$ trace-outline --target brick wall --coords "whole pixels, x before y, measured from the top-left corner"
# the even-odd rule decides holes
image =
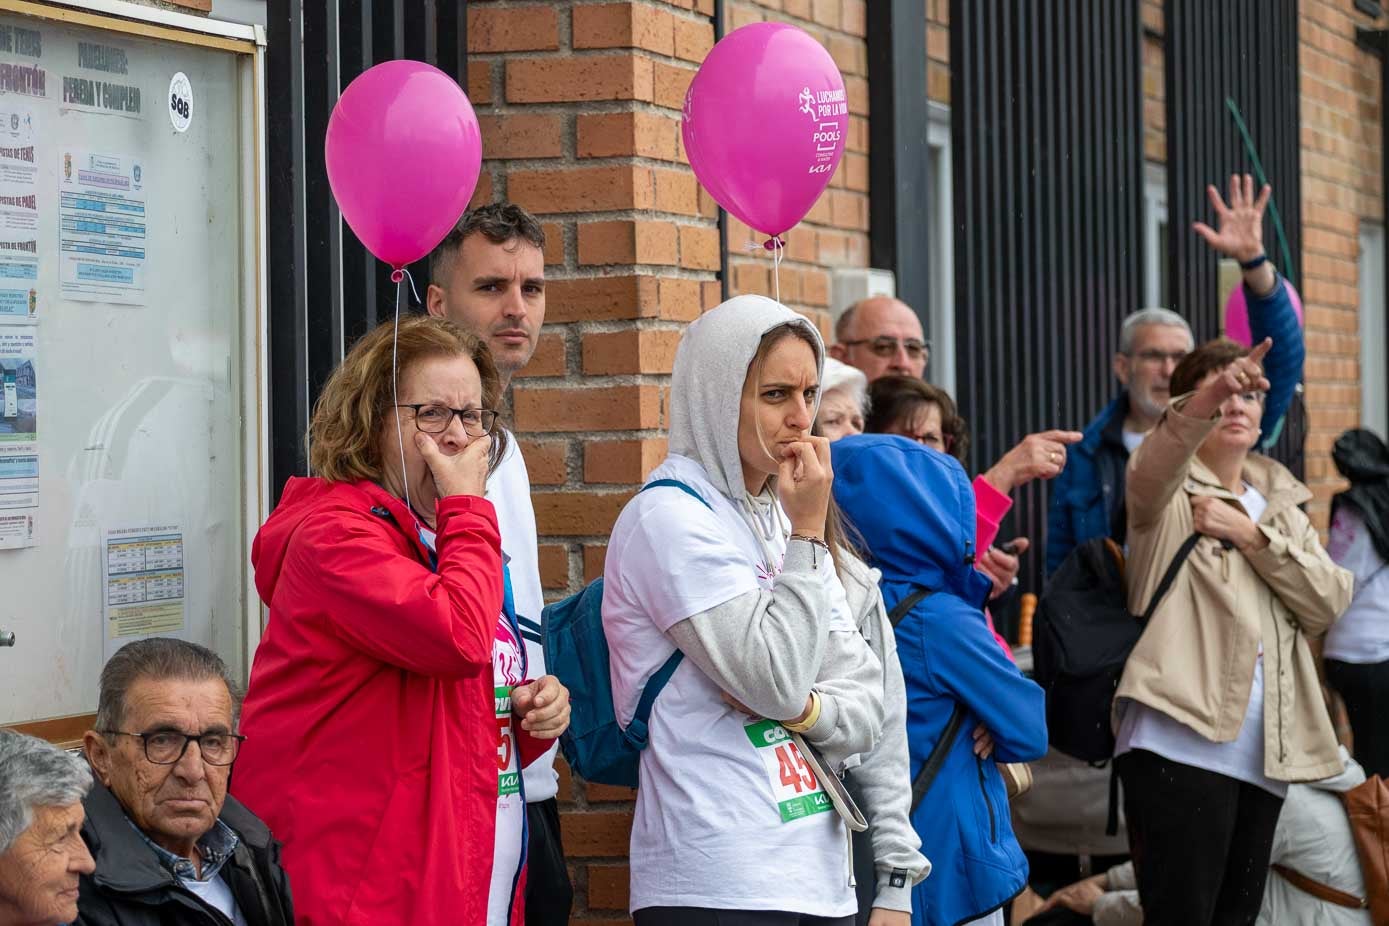
[[[469,2],[469,93],[482,121],[485,161],[477,201],[508,197],[541,217],[547,234],[547,317],[536,356],[514,385],[511,410],[533,480],[543,585],[552,598],[601,573],[607,533],[645,474],[665,454],[666,392],[676,344],[684,325],[720,300],[720,251],[714,203],[700,190],[683,157],[678,115],[695,68],[713,45],[713,0],[614,2]],[[626,864],[632,793],[585,784],[565,774],[561,795],[566,844],[576,884],[576,923],[626,923]]]
[[[1302,0],[1300,45],[1304,275],[1301,290],[1307,313],[1306,395],[1310,424],[1307,446],[1307,480],[1316,497],[1310,508],[1317,525],[1326,528],[1329,497],[1343,487],[1329,456],[1329,449],[1341,432],[1359,424],[1360,399],[1358,289],[1359,221],[1383,219],[1381,151],[1381,95],[1379,58],[1355,47],[1355,26],[1370,24],[1366,18],[1355,14],[1353,4],[1326,0]]]

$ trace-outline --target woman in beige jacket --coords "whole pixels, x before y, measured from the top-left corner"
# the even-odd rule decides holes
[[[1343,769],[1307,639],[1323,635],[1351,600],[1352,574],[1332,563],[1300,505],[1312,497],[1309,490],[1276,461],[1249,452],[1259,438],[1263,393],[1269,387],[1259,364],[1271,341],[1250,350],[1221,338],[1201,346],[1180,363],[1171,377],[1172,405],[1129,462],[1127,485],[1129,609],[1141,614],[1184,542],[1195,533],[1201,536],[1128,660],[1116,697],[1117,734],[1116,765],[1125,788],[1125,809],[1147,925],[1254,924],[1267,875],[1273,834],[1288,782],[1320,780]]]

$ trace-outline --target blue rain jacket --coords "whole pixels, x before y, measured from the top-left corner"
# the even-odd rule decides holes
[[[981,610],[991,583],[974,569],[975,502],[970,482],[957,460],[901,437],[886,434],[848,437],[833,443],[834,497],[865,544],[868,563],[882,571],[881,591],[889,611],[917,586],[934,590],[896,625],[896,639],[907,691],[907,720],[912,776],[917,775],[959,703],[966,708],[965,722],[939,774],[911,820],[933,865],[930,876],[912,890],[913,924],[949,926],[987,914],[1015,896],[1027,884],[1028,864],[1013,834],[1005,786],[994,762],[1035,761],[1047,752],[1043,690],[1020,673],[991,634]],[[972,731],[982,722],[997,744],[992,760],[974,756]]]

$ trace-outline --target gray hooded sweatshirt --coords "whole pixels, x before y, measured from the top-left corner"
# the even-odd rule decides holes
[[[821,718],[804,736],[838,772],[850,756],[873,749],[883,727],[882,666],[860,636],[829,633],[830,604],[819,570],[827,563],[821,552],[807,542],[791,542],[774,591],[744,594],[670,628],[671,640],[717,684],[759,715],[782,720],[800,717],[812,686],[821,695]],[[743,510],[748,527],[760,542],[769,542],[774,532],[788,533],[787,521],[775,496],[775,476],[759,496],[751,496],[745,488],[737,431],[743,386],[762,337],[771,329],[790,322],[803,328],[815,338],[818,367],[823,370],[824,348],[817,331],[805,318],[763,296],[739,296],[708,313],[688,329],[677,354],[671,391],[670,452],[697,462],[721,492]]]
[[[852,756],[873,751],[880,738],[884,716],[883,665],[856,629],[831,559],[819,547],[804,541],[786,541],[790,526],[776,496],[775,478],[755,497],[746,492],[738,441],[742,389],[763,335],[786,323],[802,327],[812,341],[820,365],[825,352],[817,331],[801,316],[766,298],[742,295],[707,313],[689,327],[678,350],[670,396],[670,456],[651,477],[679,478],[712,496],[704,500],[727,516],[730,507],[752,538],[726,538],[727,546],[762,550],[757,559],[771,585],[724,596],[717,587],[699,589],[699,596],[712,604],[675,622],[650,614],[665,636],[708,681],[760,716],[780,721],[801,716],[812,688],[820,695],[821,715],[804,737],[837,773]],[[646,536],[641,557],[631,553],[657,508],[691,504],[673,489],[641,493],[624,511],[611,537],[605,571],[604,620],[613,652],[614,691],[619,696],[625,682],[620,676],[631,657],[622,640],[633,609],[640,610],[641,588],[651,567],[640,558],[667,552]],[[671,560],[678,564],[682,550],[669,549]],[[739,821],[729,818],[723,825],[736,832]],[[646,901],[637,897],[635,871],[633,909]],[[698,732],[681,729],[681,736],[698,736]],[[661,597],[648,591],[647,600]]]

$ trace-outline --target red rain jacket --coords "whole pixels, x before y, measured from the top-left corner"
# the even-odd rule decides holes
[[[283,843],[299,926],[453,923],[481,926],[485,922],[494,848],[498,734],[495,722],[492,659],[496,623],[503,608],[503,575],[498,524],[491,503],[479,497],[449,497],[437,504],[438,571],[433,571],[409,510],[400,500],[369,481],[349,484],[294,477],[252,546],[256,586],[270,616],[255,658],[240,728],[247,737],[232,775],[232,792],[268,824]],[[514,732],[523,767],[549,747],[515,725]],[[511,923],[521,925],[524,869],[517,872]]]

